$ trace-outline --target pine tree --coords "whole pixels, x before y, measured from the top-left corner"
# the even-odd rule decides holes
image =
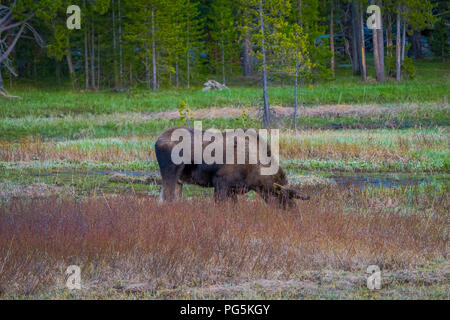
[[[180,24],[185,28],[181,29],[184,30],[183,38],[185,45],[186,71],[186,85],[188,89],[190,86],[192,75],[196,73],[196,69],[199,65],[200,54],[203,50],[203,43],[201,40],[203,37],[203,27],[204,19],[200,18],[198,7],[199,2],[194,0],[185,0],[181,7],[183,11],[181,13],[184,21]]]
[[[324,22],[325,19],[320,17],[320,5],[321,1],[317,0],[292,0],[292,8],[291,23],[296,23],[302,28],[304,32],[308,34],[307,45],[307,49],[311,62],[314,66],[309,74],[307,73],[305,81],[313,81],[317,79],[328,79],[332,78],[332,74],[330,66],[330,61],[332,54],[330,49],[329,42],[320,37],[326,33],[326,26]]]
[[[234,58],[237,51],[236,49],[237,35],[235,31],[235,17],[232,12],[233,0],[217,0],[212,3],[209,18],[210,22],[209,26],[211,39],[212,41],[210,58],[215,69],[219,69],[217,65],[220,65],[222,76],[222,83],[226,85],[226,67],[228,64],[232,64]],[[218,64],[214,53],[219,51],[220,61]]]
[[[298,128],[297,127],[298,101],[298,96],[299,80],[304,79],[309,72],[315,67],[310,59],[308,50],[309,36],[298,24],[285,21],[279,21],[275,26],[275,31],[272,38],[273,39],[273,43],[277,48],[276,60],[278,61],[279,65],[278,72],[286,73],[294,79],[294,113],[293,117],[294,129]]]

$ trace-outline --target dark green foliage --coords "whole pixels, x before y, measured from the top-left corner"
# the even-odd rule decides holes
[[[405,58],[401,66],[402,76],[406,77],[408,79],[414,79],[416,76],[416,68],[414,65],[413,59],[407,56],[405,56]],[[394,78],[395,78],[396,68],[396,63],[395,56],[388,54],[385,59],[385,64],[387,69],[388,75]],[[406,48],[408,49],[410,46],[409,44]]]
[[[269,85],[292,84],[296,69],[300,85],[332,80],[330,67],[329,22],[330,1],[308,0],[254,0],[250,1],[210,0],[139,0],[135,1],[103,0],[89,1],[45,0],[35,1],[18,1],[14,11],[17,21],[35,12],[30,24],[45,41],[45,46],[40,47],[30,40],[32,36],[30,31],[25,32],[23,38],[18,41],[15,51],[10,57],[12,67],[22,80],[32,80],[35,87],[48,78],[56,86],[62,86],[69,82],[71,88],[92,90],[111,89],[121,92],[142,87],[158,89],[198,86],[210,78],[233,85],[242,83],[240,75],[245,73],[245,80],[251,79],[253,84],[260,83],[261,63],[261,37],[259,27],[259,2],[262,4],[265,29],[266,55]],[[446,5],[435,5],[432,0],[420,1],[384,1],[382,14],[387,29],[387,16],[394,24],[397,10],[401,9],[402,25],[406,24],[407,36],[432,27],[431,47],[435,55],[446,59],[449,50]],[[346,34],[347,46],[352,40],[343,24],[348,18],[347,1],[335,1],[336,61],[348,64],[348,56],[343,47],[345,43],[342,35]],[[79,5],[82,9],[82,30],[68,30],[66,26],[67,15],[66,10],[69,5]],[[404,79],[412,79],[416,76],[412,59],[405,57],[402,68]],[[0,66],[3,78],[13,89],[15,79],[11,79],[9,69]],[[392,77],[395,68],[394,57],[388,56],[386,60],[386,69]],[[13,6],[14,1],[3,1],[2,5]],[[300,67],[294,68],[292,60],[300,61]],[[365,8],[369,1],[358,1]],[[366,33],[366,42],[370,44],[370,34]],[[297,59],[292,52],[293,48],[299,53]],[[373,61],[368,59],[368,69],[372,67]],[[251,70],[244,72],[244,64]],[[289,48],[290,43],[299,45]],[[302,61],[307,61],[308,68]]]
[[[450,27],[446,24],[444,18],[436,23],[432,35],[431,44],[431,48],[434,54],[438,57],[440,57],[445,60],[449,56],[450,46],[449,38],[450,36]]]

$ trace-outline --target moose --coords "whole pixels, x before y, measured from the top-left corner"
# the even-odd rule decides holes
[[[237,201],[237,196],[253,190],[268,203],[273,202],[285,209],[295,207],[294,199],[309,200],[309,196],[303,196],[296,190],[288,187],[287,178],[282,168],[278,166],[274,174],[261,174],[263,168],[267,169],[268,165],[262,162],[260,157],[252,164],[250,160],[253,151],[259,151],[250,147],[251,140],[258,142],[259,149],[265,149],[269,157],[274,158],[270,147],[262,136],[254,131],[246,136],[244,145],[239,145],[238,139],[233,139],[230,145],[225,136],[228,132],[219,132],[219,138],[223,138],[219,145],[220,152],[215,154],[217,150],[213,150],[211,154],[224,161],[209,162],[204,159],[195,161],[195,151],[204,152],[217,138],[201,140],[199,148],[195,146],[195,134],[205,135],[205,131],[189,127],[174,127],[163,132],[158,138],[155,144],[155,151],[162,178],[162,187],[159,200],[162,202],[176,200],[181,197],[183,184],[192,184],[204,187],[214,187],[214,197],[216,201],[230,200]],[[174,161],[174,154],[178,145],[181,141],[180,137],[174,139],[174,133],[181,131],[185,133],[185,137],[190,138],[187,144],[188,148],[179,152],[180,157],[184,157],[184,162]],[[242,163],[237,162],[239,152],[246,160]],[[230,163],[226,161],[232,152],[234,161]]]

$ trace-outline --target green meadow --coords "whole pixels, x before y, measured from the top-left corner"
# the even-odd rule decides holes
[[[450,155],[448,94],[450,85],[447,63],[423,60],[417,63],[417,78],[396,83],[392,81],[378,84],[370,78],[366,84],[353,77],[349,69],[338,69],[338,80],[315,83],[299,90],[300,105],[296,131],[292,122],[293,88],[290,84],[269,86],[269,99],[275,110],[273,128],[279,128],[281,163],[292,185],[312,197],[288,213],[264,206],[253,192],[242,198],[236,206],[210,204],[212,189],[184,185],[182,202],[170,205],[162,210],[156,200],[160,190],[159,169],[154,152],[154,141],[164,129],[201,120],[203,128],[223,128],[261,127],[262,91],[257,85],[232,81],[230,90],[202,92],[200,86],[188,90],[161,89],[156,92],[137,87],[120,94],[106,91],[75,92],[64,86],[57,89],[47,83],[26,82],[14,83],[10,91],[21,99],[0,100],[0,207],[5,239],[20,231],[21,239],[28,251],[24,260],[23,247],[10,244],[8,254],[15,265],[0,259],[0,276],[7,280],[0,285],[0,298],[82,299],[87,298],[137,299],[233,298],[284,299],[312,298],[339,299],[390,299],[419,298],[448,299],[448,244]],[[91,288],[74,293],[64,288],[61,275],[67,263],[84,265],[83,279]],[[362,266],[378,263],[386,276],[383,289],[376,292],[367,290]],[[47,226],[52,226],[52,239],[58,239],[50,247],[33,250],[49,240],[39,238],[48,233]],[[194,112],[189,121],[177,113],[184,103]],[[150,278],[159,280],[149,287],[135,289],[132,285]],[[311,285],[318,277],[324,279],[320,285]],[[29,278],[38,271],[46,276]],[[68,249],[71,258],[60,258]],[[249,259],[246,252],[251,252],[256,258]]]

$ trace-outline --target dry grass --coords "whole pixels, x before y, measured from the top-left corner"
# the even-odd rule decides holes
[[[361,161],[401,161],[406,162],[410,161],[425,160],[429,158],[427,153],[441,153],[448,152],[448,134],[439,132],[399,131],[383,131],[351,130],[343,131],[321,130],[295,131],[283,131],[280,136],[280,153],[283,158],[303,160],[310,159],[322,159],[351,161],[357,159]],[[155,136],[134,136],[127,137],[100,139],[84,139],[64,141],[49,141],[43,142],[38,139],[24,139],[16,143],[0,141],[0,161],[13,162],[38,160],[45,161],[57,161],[61,160],[76,161],[98,161],[102,162],[147,160],[155,160],[154,147]]]
[[[14,198],[29,199],[36,198],[45,198],[53,196],[57,196],[64,192],[62,187],[50,185],[42,183],[38,183],[26,185],[22,185],[13,183],[9,181],[0,181],[0,200],[6,200]]]
[[[357,159],[360,161],[400,161],[405,162],[417,160],[426,160],[428,157],[427,152],[448,152],[448,135],[444,133],[429,133],[410,131],[385,131],[351,130],[339,132],[328,130],[308,130],[299,132],[286,132],[280,136],[280,153],[282,157],[290,159],[298,159],[302,160],[311,159],[327,159],[351,161]]]
[[[156,160],[154,153],[154,142],[156,138],[152,136],[133,136],[133,137],[97,139],[84,139],[64,141],[59,142],[55,141],[42,142],[39,138],[29,139],[23,139],[16,143],[4,141],[0,141],[0,160],[7,162],[17,162],[21,161],[28,162],[33,160],[48,161],[68,160],[69,161],[98,161],[102,162],[119,161],[152,160]]]
[[[364,200],[367,195],[358,189],[326,188],[308,202],[299,202],[299,208],[291,211],[283,211],[257,201],[243,200],[234,205],[230,203],[217,205],[204,198],[162,205],[158,204],[155,198],[131,196],[89,198],[85,201],[51,198],[43,200],[10,200],[0,204],[0,296],[31,295],[63,289],[64,272],[68,265],[75,264],[82,267],[83,286],[86,293],[101,288],[121,287],[125,284],[145,281],[150,291],[177,288],[181,286],[200,287],[228,282],[236,283],[261,279],[291,280],[306,270],[336,269],[349,271],[365,269],[369,264],[378,264],[382,269],[414,268],[435,259],[446,259],[448,252],[448,215],[439,214],[441,207],[428,214],[418,209],[405,215],[402,211],[386,210],[384,195],[377,199]],[[431,207],[448,203],[426,199]],[[360,209],[350,209],[355,202]]]

